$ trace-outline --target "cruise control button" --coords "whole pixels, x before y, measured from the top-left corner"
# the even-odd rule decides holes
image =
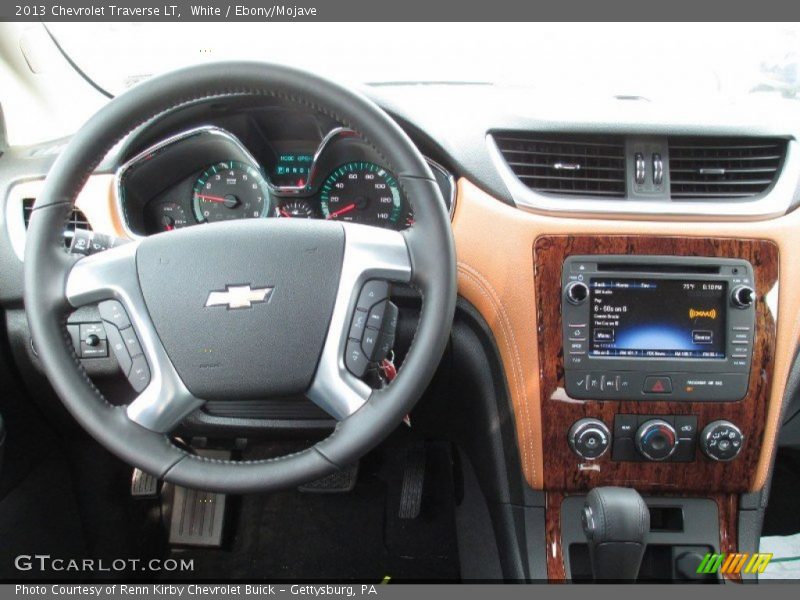
[[[388,282],[379,280],[370,280],[364,284],[360,293],[357,305],[357,308],[368,310],[378,302],[387,298],[389,291],[389,286]]]
[[[358,341],[352,340],[348,340],[345,352],[345,365],[350,372],[357,377],[362,377],[366,371],[369,362]]]
[[[129,327],[121,331],[121,335],[130,356],[133,357],[142,354],[142,349],[133,327]]]
[[[388,302],[383,319],[382,331],[390,332],[393,336],[397,327],[399,315],[399,309],[394,303]]]
[[[121,303],[115,300],[110,300],[99,303],[98,308],[100,315],[103,320],[114,324],[119,329],[123,329],[131,325],[127,314]]]
[[[150,381],[150,373],[149,368],[145,359],[143,356],[139,356],[134,358],[128,378],[130,383],[136,392],[141,392],[146,388]]]
[[[132,361],[127,349],[126,345],[122,338],[121,334],[113,324],[107,322],[106,328],[108,343],[122,371],[127,377],[130,372]]]
[[[668,377],[646,377],[644,383],[643,390],[645,393],[658,394],[672,393],[672,380]]]

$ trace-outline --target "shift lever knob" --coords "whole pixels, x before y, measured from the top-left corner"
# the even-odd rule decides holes
[[[600,487],[590,491],[586,498],[582,514],[582,523],[589,547],[592,570],[595,579],[628,580],[636,580],[645,549],[650,526],[649,509],[639,493],[632,489],[619,487]]]

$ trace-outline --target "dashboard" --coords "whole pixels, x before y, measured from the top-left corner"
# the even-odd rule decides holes
[[[412,203],[404,195],[394,175],[374,149],[352,130],[336,125],[324,132],[324,123],[305,129],[303,119],[293,129],[275,129],[280,113],[252,115],[243,138],[219,124],[203,124],[169,135],[140,151],[121,166],[116,175],[117,194],[125,228],[131,237],[145,236],[191,226],[248,218],[324,219],[352,222],[400,231],[415,224]],[[452,176],[441,166],[428,160],[447,203],[451,206],[454,187]]]

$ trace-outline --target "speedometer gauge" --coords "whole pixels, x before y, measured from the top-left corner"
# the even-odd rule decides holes
[[[195,216],[199,222],[214,222],[246,218],[255,218],[266,216],[270,209],[270,197],[266,181],[259,171],[252,166],[238,161],[226,161],[212,165],[201,174],[193,188],[193,207]]]
[[[332,172],[321,186],[320,207],[325,218],[355,222],[389,228],[402,229],[406,224],[407,215],[397,182],[391,174],[379,165],[370,162],[359,161],[344,164]]]

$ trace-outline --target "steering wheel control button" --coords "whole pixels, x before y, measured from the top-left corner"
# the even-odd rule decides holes
[[[367,328],[364,333],[361,346],[365,354],[370,361],[374,361],[375,358],[379,335],[379,330],[370,328]]]
[[[146,388],[150,381],[150,370],[144,356],[138,356],[133,359],[131,368],[128,377],[129,382],[133,388],[137,393],[142,391]]]
[[[667,394],[672,393],[672,381],[670,377],[650,376],[645,378],[643,389],[644,392],[650,394]]]
[[[128,327],[120,332],[128,352],[131,357],[139,356],[143,353],[141,346],[133,327]]]
[[[129,354],[120,332],[113,324],[107,322],[106,328],[108,343],[118,363],[120,368],[127,378],[132,365],[132,360]]]
[[[677,448],[678,440],[674,427],[669,423],[662,419],[653,419],[643,423],[639,428],[635,436],[636,447],[640,454],[649,460],[656,461],[662,461],[670,458]]]
[[[360,340],[362,337],[366,326],[368,314],[367,310],[356,309],[354,313],[349,334],[350,339]]]
[[[383,324],[384,315],[388,304],[388,300],[383,300],[372,307],[369,313],[367,323],[368,327],[371,327],[375,329],[380,329]]]
[[[367,357],[361,347],[361,343],[356,340],[348,340],[345,351],[345,365],[350,372],[357,377],[363,377],[369,365]]]
[[[575,422],[570,429],[568,433],[568,441],[571,448],[576,455],[585,460],[593,460],[599,458],[607,451],[610,444],[611,436],[608,428],[602,421],[592,418],[584,418]]]
[[[377,303],[388,298],[389,294],[389,286],[388,282],[380,280],[370,280],[363,285],[357,304],[357,309],[369,310]]]
[[[708,424],[701,433],[700,438],[701,449],[706,456],[712,460],[726,462],[734,459],[741,451],[744,441],[744,437],[740,429],[730,421],[719,420]]]
[[[98,308],[100,315],[103,320],[113,324],[119,329],[123,329],[131,325],[127,314],[121,303],[115,300],[109,300],[98,303]]]

